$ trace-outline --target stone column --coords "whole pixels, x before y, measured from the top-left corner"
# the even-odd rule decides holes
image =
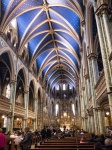
[[[95,126],[94,121],[94,117],[95,116],[91,115],[91,132],[94,133],[95,133]]]
[[[97,129],[97,133],[99,136],[100,132],[100,128],[99,123],[98,111],[98,107],[96,107],[95,110],[97,117],[97,123],[96,121]]]
[[[112,84],[111,79],[112,79],[111,75],[110,66],[109,60],[106,49],[106,46],[104,34],[104,29],[102,25],[103,24],[101,16],[97,16],[96,14],[95,18],[96,16],[96,21],[97,25],[98,33],[100,45],[101,48],[102,58],[104,69],[105,78],[106,82],[107,91],[109,103],[111,116],[111,125],[112,123],[112,96],[111,92],[112,94],[112,88],[111,90]]]
[[[105,126],[105,122],[104,118],[105,120],[104,116],[105,118],[104,111],[103,109],[99,107],[98,109],[98,113],[99,123],[99,130],[100,128],[99,133],[101,134],[105,134],[106,131]]]
[[[40,127],[42,130],[43,126],[43,102],[41,102],[41,106],[40,115]]]
[[[109,23],[110,25],[109,21],[109,17],[108,16],[110,12],[111,14],[111,11],[108,6],[107,4],[104,4],[100,6],[99,7],[96,12],[96,16],[97,15],[102,17],[103,25],[103,30],[104,28],[103,32],[105,32],[104,37],[105,35],[105,39],[107,43],[107,50],[109,56],[112,52],[112,47],[111,36],[111,32],[109,28]]]
[[[89,70],[90,80],[91,88],[92,94],[91,92],[92,96],[92,100],[93,110],[94,119],[94,123],[95,127],[94,125],[95,129],[94,132],[97,134],[98,133],[97,128],[98,130],[97,125],[97,120],[98,122],[97,118],[97,114],[95,110],[96,106],[95,91],[94,87],[96,83],[98,76],[98,69],[96,61],[97,61],[97,55],[94,53],[90,53],[88,56],[88,60]]]
[[[7,131],[12,131],[11,118],[9,115],[7,118],[7,127],[6,131],[9,132]]]
[[[24,105],[25,111],[25,115],[23,119],[23,130],[26,126],[27,127],[28,114],[28,110],[29,98],[29,91],[25,91],[24,94]]]
[[[36,126],[36,119],[33,119],[33,130],[35,131],[37,129]]]
[[[38,110],[37,103],[37,99],[35,99],[34,102],[34,106],[35,118],[34,123],[35,121],[35,127],[33,128],[37,129],[37,114]]]
[[[40,130],[40,116],[41,104],[41,100],[39,99],[36,101],[38,102],[37,107],[38,107],[37,112],[38,110],[37,115],[37,122],[38,130]]]
[[[92,127],[91,122],[91,117],[88,113],[88,132],[91,133],[92,132],[91,125]]]
[[[8,118],[11,118],[7,120],[11,123],[8,123],[8,127],[9,131],[11,131],[12,133],[13,129],[14,117],[15,102],[16,90],[16,89],[16,81],[11,81],[10,83],[11,93],[10,97],[11,109],[11,115],[10,113]]]

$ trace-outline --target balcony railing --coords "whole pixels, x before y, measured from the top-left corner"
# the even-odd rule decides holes
[[[35,113],[33,111],[29,110],[28,111],[28,117],[34,119],[35,119]]]
[[[15,108],[14,113],[16,115],[24,116],[25,114],[25,109],[23,105],[19,103],[16,102],[15,104]]]
[[[7,112],[11,112],[10,106],[11,106],[10,100],[4,96],[2,95],[0,95],[0,111]]]

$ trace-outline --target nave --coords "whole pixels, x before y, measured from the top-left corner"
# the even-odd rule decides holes
[[[82,129],[88,133],[98,135],[102,134],[112,136],[112,39],[112,0],[21,0],[0,0],[0,127],[4,135],[9,133],[13,136],[15,132],[19,131],[23,132],[26,127],[30,128],[30,132],[40,131],[44,128],[50,127],[59,128],[62,130],[67,129],[73,131],[77,129]],[[70,140],[74,140],[71,137]]]

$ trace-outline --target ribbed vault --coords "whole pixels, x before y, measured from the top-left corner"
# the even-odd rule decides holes
[[[80,58],[80,54],[79,52],[81,47],[80,34],[80,24],[83,20],[83,15],[81,7],[81,0],[55,0],[57,1],[51,0],[12,0],[6,1],[8,0],[2,0],[2,19],[0,28],[4,32],[13,19],[16,19],[17,23],[18,37],[18,47],[17,51],[18,55],[21,55],[23,49],[26,44],[28,44],[29,56],[30,60],[29,61],[29,69],[31,69],[35,61],[36,61],[38,72],[37,77],[39,80],[39,76],[42,75],[43,83],[43,87],[46,83],[53,87],[60,83],[64,82],[75,87],[75,84],[78,79],[79,75]]]

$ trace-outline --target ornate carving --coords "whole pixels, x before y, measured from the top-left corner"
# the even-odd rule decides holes
[[[43,4],[43,10],[46,11],[50,8],[49,7],[47,4]]]
[[[84,27],[85,25],[85,21],[84,19],[81,23],[81,26]]]
[[[112,12],[112,11],[108,6],[108,4],[102,4],[102,6],[101,4],[97,10],[96,10],[95,14],[99,16],[100,16],[105,13],[111,14]]]
[[[49,34],[54,34],[54,30],[52,29],[50,29],[49,32]]]

